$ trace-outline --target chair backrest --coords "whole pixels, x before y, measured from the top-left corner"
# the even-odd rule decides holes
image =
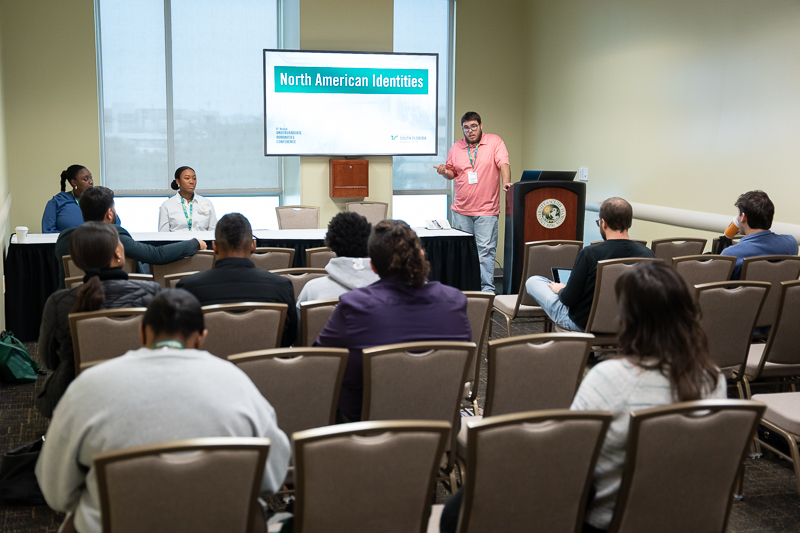
[[[94,457],[101,511],[102,529],[105,533],[130,533],[144,531],[167,531],[178,533],[204,531],[251,532],[258,513],[258,497],[270,443],[267,438],[202,438],[149,445],[101,453]]]
[[[621,259],[602,260],[597,263],[597,269],[595,289],[591,309],[585,330],[587,333],[618,334],[620,327],[620,322],[615,289],[616,281],[623,273],[639,263],[650,261],[658,261],[658,259],[648,258],[619,258]]]
[[[467,423],[468,469],[464,490],[458,532],[465,533],[495,531],[507,533],[530,532],[534,523],[536,531],[555,531],[572,532],[581,531],[584,513],[595,466],[611,417],[610,413],[587,411],[554,410],[530,412],[484,418]]]
[[[331,259],[335,258],[336,254],[328,247],[319,247],[315,248],[306,249],[306,268],[325,268]]]
[[[81,286],[83,283],[83,275],[79,276],[65,278],[65,285],[67,289],[70,289]],[[127,278],[131,281],[153,281],[153,276],[148,274],[129,273]]]
[[[61,256],[64,267],[65,277],[67,278],[84,277],[85,272],[75,264],[70,255]],[[123,271],[135,274],[138,262],[131,258],[126,258],[125,262],[122,267]]]
[[[320,207],[310,206],[296,205],[298,206],[290,206],[276,207],[276,213],[279,225],[279,229],[319,229],[319,217]]]
[[[636,242],[643,245],[643,246],[647,246],[647,240],[644,240],[630,239],[631,241]],[[599,240],[597,241],[593,241],[589,244],[592,245],[599,244],[606,241],[602,240]]]
[[[765,282],[724,281],[697,285],[695,289],[695,295],[701,311],[700,323],[708,339],[710,358],[722,369],[735,369],[742,377],[756,320],[771,286]]]
[[[192,256],[186,257],[165,265],[160,265],[150,264],[150,271],[154,278],[154,281],[158,283],[163,287],[168,288],[164,279],[167,274],[205,271],[212,269],[215,259],[215,255],[213,250],[199,250]]]
[[[323,268],[290,268],[288,269],[281,269],[272,271],[274,274],[282,276],[288,279],[292,282],[294,289],[295,299],[297,299],[300,293],[307,282],[313,279],[323,277],[328,275],[327,271]]]
[[[378,531],[385,533],[425,533],[433,499],[436,475],[450,425],[440,421],[384,421],[345,424],[299,432],[293,436],[296,471],[295,480],[294,533],[311,533],[355,531]]]
[[[245,372],[276,411],[279,428],[289,436],[295,432],[334,424],[338,399],[348,355],[348,349],[314,347],[298,349],[278,349],[250,352],[231,356],[227,358]]]
[[[68,319],[72,338],[76,376],[80,373],[82,363],[110,359],[124,354],[131,350],[139,349],[142,345],[139,330],[139,325],[147,308],[122,308],[69,314]]]
[[[779,284],[784,281],[796,281],[800,275],[800,256],[772,255],[745,258],[742,264],[741,279],[749,281],[763,281],[771,283],[774,289],[768,295],[757,321],[756,326],[761,327],[771,326],[774,321],[780,293]]]
[[[800,321],[800,281],[785,281],[780,284],[778,307],[775,320],[766,343],[763,356],[756,375],[759,375],[765,362],[777,364],[800,365],[800,329],[798,325]],[[771,291],[775,291],[776,288],[774,284]]]
[[[720,254],[718,249],[720,242],[720,237],[715,237],[712,241],[711,250],[710,250],[712,254]],[[743,236],[741,235],[736,235],[732,240],[732,244],[737,244]]]
[[[488,351],[488,380],[484,416],[488,417],[535,410],[556,409],[568,409],[582,378],[594,335],[580,333],[553,333],[528,335],[490,341]]]
[[[180,280],[184,277],[192,275],[198,273],[196,270],[191,272],[181,272],[172,274],[168,274],[164,276],[164,286],[171,289],[175,288]]]
[[[328,300],[319,300],[302,302],[300,306],[301,322],[301,342],[303,346],[311,346],[317,338],[324,328],[335,309],[338,304],[339,299],[330,299]]]
[[[281,342],[288,305],[281,303],[267,303],[245,302],[246,303],[211,305],[202,307],[206,327],[208,334],[203,348],[218,357],[225,358],[230,355],[279,347]]]
[[[670,265],[674,257],[702,254],[707,243],[707,239],[699,238],[665,238],[663,239],[656,239],[652,241],[651,246],[655,258],[665,261],[665,264]]]
[[[472,339],[476,344],[477,348],[475,352],[474,357],[468,364],[468,372],[466,381],[469,385],[469,389],[470,393],[467,397],[471,399],[475,397],[477,393],[477,386],[475,382],[480,373],[481,352],[488,329],[491,317],[495,295],[492,293],[480,291],[463,291],[467,298],[467,312],[472,334]]]
[[[293,266],[295,254],[295,249],[291,248],[263,247],[258,247],[250,258],[257,268],[268,270],[287,269]]]
[[[521,305],[536,306],[540,305],[526,292],[525,281],[532,276],[538,275],[553,280],[552,268],[572,269],[576,258],[583,246],[582,241],[558,240],[526,242],[523,263],[523,273],[518,294],[516,309]]]
[[[345,204],[348,212],[355,212],[365,217],[370,224],[374,225],[387,218],[388,208],[388,203],[380,202],[349,202]]]
[[[664,406],[632,413],[624,469],[615,511],[609,531],[614,533],[633,532],[664,533],[682,531],[725,531],[732,502],[734,486],[748,447],[766,406],[762,403],[744,400],[705,400]]]
[[[672,258],[672,266],[681,277],[686,281],[690,288],[699,284],[709,283],[729,280],[734,269],[737,258],[733,256],[715,255],[692,255]]]

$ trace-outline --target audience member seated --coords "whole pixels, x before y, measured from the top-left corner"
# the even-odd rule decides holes
[[[81,195],[80,208],[84,222],[103,222],[111,224],[115,228],[124,247],[126,256],[142,263],[159,265],[171,263],[185,257],[194,255],[198,250],[204,250],[208,247],[205,242],[199,239],[191,239],[159,246],[153,246],[135,241],[127,231],[114,223],[117,219],[114,203],[114,191],[101,186],[90,188]],[[55,253],[59,270],[59,289],[65,288],[65,276],[62,257],[68,254],[70,237],[75,229],[68,229],[61,232],[55,246]]]
[[[285,303],[288,307],[281,344],[285,347],[291,346],[295,339],[297,328],[297,318],[293,286],[290,280],[256,267],[250,258],[256,247],[249,219],[238,213],[231,213],[222,217],[216,226],[215,240],[212,244],[217,259],[213,269],[182,278],[177,284],[177,288],[182,288],[194,294],[203,305],[251,302],[264,302]]]
[[[46,379],[36,399],[37,408],[47,417],[51,417],[54,409],[75,376],[73,347],[68,318],[70,313],[131,307],[145,307],[161,288],[157,283],[145,281],[129,281],[128,274],[121,269],[125,261],[125,251],[114,225],[97,222],[87,222],[75,229],[69,241],[69,251],[76,265],[85,271],[84,283],[80,286],[69,290],[58,290],[48,298],[44,308],[38,344],[38,353],[45,367],[53,371]]]
[[[595,499],[588,506],[585,531],[607,530],[611,520],[621,479],[628,433],[630,412],[680,402],[711,398],[727,398],[726,381],[709,359],[707,339],[699,323],[699,310],[683,278],[661,262],[648,262],[634,266],[617,280],[616,289],[621,325],[620,344],[622,357],[601,362],[591,369],[582,382],[571,406],[571,410],[595,410],[612,412],[613,419],[605,438],[594,472]]]
[[[233,364],[201,350],[206,334],[202,310],[196,298],[184,291],[166,289],[151,302],[141,324],[142,348],[87,369],[70,386],[54,414],[36,468],[36,476],[49,506],[56,510],[74,512],[75,528],[82,533],[101,533],[101,518],[97,481],[92,459],[94,455],[107,451],[176,440],[209,437],[267,437],[271,443],[261,488],[261,492],[274,492],[280,488],[286,475],[291,452],[288,438],[278,427],[274,410],[247,376]]]
[[[82,165],[72,165],[61,173],[61,192],[47,202],[42,219],[42,233],[58,233],[66,229],[77,227],[83,223],[83,219],[78,202],[82,193],[93,186],[93,180],[90,171]],[[68,181],[72,188],[71,192],[66,192],[66,185]],[[119,224],[119,217],[115,223]]]
[[[194,192],[197,180],[195,172],[191,167],[183,166],[176,170],[175,177],[170,186],[178,192],[175,196],[165,201],[161,206],[159,212],[159,232],[193,231],[214,231],[217,223],[217,217],[212,203]]]
[[[604,242],[583,248],[578,254],[570,277],[567,284],[555,283],[542,276],[533,276],[526,281],[526,290],[539,304],[551,320],[560,327],[572,331],[584,331],[589,317],[594,295],[598,261],[605,260],[632,257],[654,258],[652,251],[642,245],[631,240],[628,234],[633,218],[632,207],[625,199],[614,197],[604,201],[601,205],[597,222]]]
[[[739,209],[738,221],[740,232],[744,235],[738,243],[723,250],[720,255],[735,256],[737,259],[731,279],[736,280],[740,279],[743,259],[749,257],[768,255],[798,255],[798,244],[794,236],[774,234],[771,230],[775,209],[773,203],[765,192],[757,190],[741,194],[734,205]]]
[[[314,344],[318,346],[348,348],[350,352],[340,393],[338,418],[340,422],[358,421],[361,417],[363,386],[362,350],[373,346],[416,341],[471,341],[471,330],[467,315],[467,298],[461,291],[435,281],[430,282],[426,279],[430,266],[426,259],[418,237],[404,221],[385,220],[373,227],[368,244],[371,269],[380,276],[380,280],[366,287],[352,290],[341,295],[339,304]]]
[[[297,307],[299,312],[301,302],[317,300],[334,299],[351,290],[368,286],[379,279],[378,275],[370,269],[367,246],[372,225],[362,215],[352,212],[342,212],[333,217],[329,223],[326,238],[326,244],[337,256],[329,262],[325,268],[329,275],[309,281],[304,287],[297,299]]]

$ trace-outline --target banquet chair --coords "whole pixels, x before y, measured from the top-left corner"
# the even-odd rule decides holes
[[[297,205],[291,206],[275,207],[279,226],[279,229],[319,229],[319,217],[320,207]]]
[[[328,275],[327,271],[323,268],[290,268],[288,269],[280,269],[272,271],[273,274],[282,276],[290,280],[293,284],[295,299],[297,299],[305,284],[314,279],[320,278]]]
[[[202,531],[251,532],[266,532],[266,522],[258,498],[270,445],[268,438],[216,437],[181,440],[110,451],[95,455],[93,459],[97,477],[102,530],[108,533],[159,532],[186,533]]]
[[[707,255],[691,255],[672,258],[672,267],[687,283],[691,289],[696,285],[706,283],[729,280],[734,269],[736,261],[736,257],[732,256],[714,255],[709,254]]]
[[[346,202],[346,210],[349,212],[355,212],[365,217],[370,224],[375,225],[383,220],[387,219],[388,207],[388,203],[382,202],[371,202],[366,201],[362,202]]]
[[[632,412],[621,484],[609,533],[673,533],[679,531],[694,531],[725,532],[733,499],[733,492],[750,442],[765,408],[763,403],[745,400],[702,400],[681,403]]]
[[[450,428],[448,422],[421,420],[393,420],[350,423],[304,431],[293,434],[294,454],[296,469],[296,496],[293,527],[294,533],[336,533],[356,531],[390,533],[424,532],[428,523],[434,496],[436,474]]]
[[[301,332],[300,341],[302,346],[311,346],[322,331],[333,313],[339,301],[338,299],[319,300],[302,302],[300,305],[300,312]]]
[[[707,243],[707,239],[699,238],[665,238],[663,239],[654,239],[651,244],[651,249],[655,258],[663,260],[667,266],[671,265],[673,258],[681,256],[694,255],[701,255]]]
[[[250,258],[257,268],[271,271],[273,270],[291,268],[293,265],[295,254],[295,250],[292,248],[266,247],[258,247]]]
[[[473,341],[477,346],[474,359],[469,363],[467,378],[464,387],[463,398],[465,402],[472,404],[473,411],[476,415],[478,411],[477,396],[478,389],[477,378],[480,374],[482,350],[489,326],[495,297],[493,293],[478,291],[463,291],[467,298],[467,314],[471,329]]]
[[[782,438],[788,446],[788,455],[785,449],[779,449],[769,442],[764,440],[756,433],[755,439],[759,452],[761,445],[792,464],[798,493],[800,493],[800,454],[797,449],[800,442],[800,392],[788,392],[783,393],[754,395],[752,399],[766,404],[766,411],[760,423],[765,429]]]
[[[147,308],[121,308],[75,313],[69,313],[68,318],[74,353],[75,375],[80,373],[82,364],[90,362],[110,359],[124,354],[131,350],[137,350],[143,346],[138,329]]]
[[[744,258],[742,264],[741,279],[747,281],[761,281],[770,283],[772,287],[768,294],[756,324],[758,328],[771,326],[775,320],[780,292],[780,283],[784,281],[796,281],[800,275],[800,257],[789,255],[769,255]]]
[[[172,274],[168,274],[164,276],[164,286],[167,288],[172,289],[176,288],[177,284],[185,277],[193,275],[198,273],[196,270],[191,272],[181,272]]]
[[[82,278],[86,273],[75,264],[70,255],[66,255],[62,257],[63,266],[64,266],[65,277],[70,278],[78,277]],[[125,262],[122,267],[123,271],[130,273],[135,273],[136,271],[138,262],[132,258],[126,257]]]
[[[213,250],[198,250],[195,254],[164,265],[160,265],[150,264],[150,271],[154,278],[154,280],[165,288],[169,288],[168,287],[163,277],[169,274],[204,271],[212,268],[215,261],[215,255]]]
[[[223,359],[230,355],[257,350],[276,348],[280,346],[288,307],[285,303],[266,303],[246,302],[244,303],[210,305],[202,307],[206,328],[208,332],[203,348],[207,351]]]
[[[81,286],[83,283],[83,275],[78,276],[65,278],[65,285],[67,289],[70,289]],[[127,278],[131,281],[153,281],[153,276],[149,274],[145,274],[129,273]]]
[[[720,244],[720,237],[716,237],[712,239],[711,251],[712,254],[720,254],[718,249]],[[733,245],[737,244],[741,239],[744,235],[737,235],[732,239]]]
[[[328,247],[319,247],[307,249],[305,253],[306,261],[306,268],[324,268],[328,264],[330,260],[336,257],[336,254]]]

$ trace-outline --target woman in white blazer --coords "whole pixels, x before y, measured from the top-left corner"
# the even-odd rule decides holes
[[[159,232],[190,231],[214,231],[217,223],[217,217],[212,203],[194,192],[197,180],[195,172],[191,167],[183,166],[176,170],[174,179],[171,184],[171,189],[179,191],[175,196],[167,200],[161,205],[159,215]]]

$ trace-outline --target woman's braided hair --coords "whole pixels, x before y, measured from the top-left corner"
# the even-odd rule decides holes
[[[378,273],[381,278],[396,277],[416,288],[420,288],[425,282],[430,269],[429,262],[425,259],[423,250],[419,239],[415,232],[404,222],[399,220],[384,220],[374,226],[368,242],[369,256]]]

